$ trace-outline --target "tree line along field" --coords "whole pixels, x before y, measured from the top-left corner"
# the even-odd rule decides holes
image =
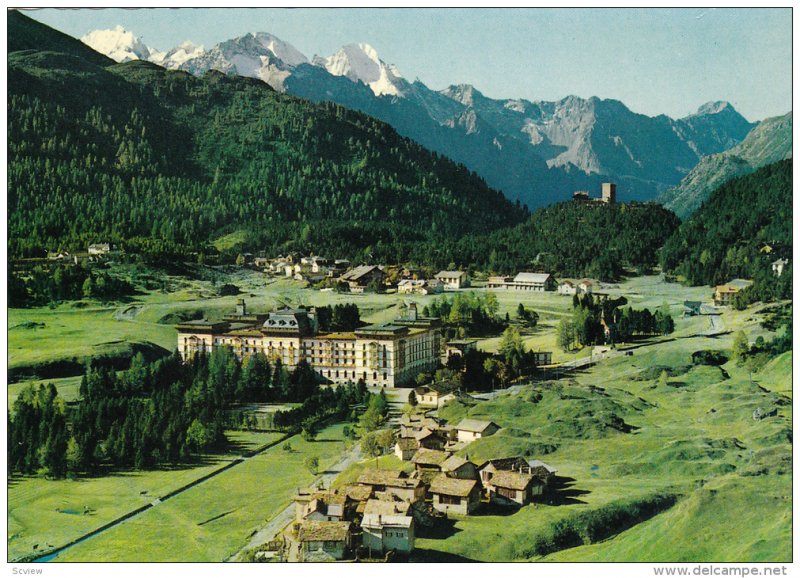
[[[104,475],[76,479],[48,480],[31,476],[12,476],[8,482],[8,560],[34,553],[34,544],[37,551],[46,551],[48,546],[61,546],[115,519],[211,472],[230,462],[236,457],[233,453],[225,455],[209,455],[198,463],[183,466],[145,471],[109,471]],[[280,437],[277,433],[227,432],[234,448],[240,451],[252,450]]]
[[[504,397],[469,408],[450,406],[442,414],[455,420],[467,414],[494,420],[506,430],[469,447],[471,460],[512,452],[528,453],[556,466],[560,475],[573,478],[574,504],[527,507],[511,516],[479,516],[456,521],[457,532],[444,538],[423,536],[417,541],[421,559],[441,559],[442,555],[471,556],[478,550],[484,560],[541,559],[655,559],[668,538],[675,553],[686,547],[686,558],[778,559],[786,553],[789,474],[783,472],[787,431],[791,434],[791,406],[779,405],[778,415],[755,423],[751,412],[770,395],[791,396],[791,352],[776,359],[750,380],[746,371],[731,362],[723,367],[731,378],[723,380],[719,369],[699,365],[660,384],[660,374],[641,377],[650,366],[684,369],[697,349],[731,349],[732,333],[712,338],[699,335],[709,329],[709,316],[680,317],[684,299],[709,301],[710,287],[687,288],[652,277],[636,277],[607,290],[613,295],[624,294],[632,306],[667,310],[676,319],[676,333],[656,345],[637,348],[633,356],[609,359],[564,383],[566,399],[544,392],[544,402],[529,402],[542,385],[526,386],[518,397]],[[341,452],[342,442],[304,442],[290,458],[276,447],[60,555],[58,560],[220,560],[242,546],[248,534],[289,502],[296,489],[313,478],[302,463],[307,451],[316,450],[322,466]],[[435,296],[353,295],[314,291],[288,280],[267,281],[259,274],[240,270],[222,279],[235,282],[244,292],[241,296],[214,297],[215,288],[210,282],[170,278],[174,292],[147,291],[128,303],[110,307],[92,303],[83,309],[67,306],[9,311],[9,347],[26,351],[38,341],[30,333],[49,329],[48,346],[36,348],[59,356],[59,344],[92,335],[92,320],[104,318],[104,331],[94,336],[108,341],[161,340],[165,349],[174,347],[175,329],[163,320],[199,308],[209,318],[233,311],[237,297],[246,297],[250,310],[266,310],[279,305],[357,303],[366,322],[393,320],[408,297],[424,306]],[[9,481],[9,557],[30,553],[33,544],[62,544],[151,499],[155,487],[174,488],[202,475],[226,458],[216,456],[195,468],[115,473],[110,477],[57,481],[20,477]],[[550,535],[561,520],[583,511],[602,511],[620,500],[643,499],[662,493],[676,496],[676,505],[604,543],[566,548],[542,556],[530,549],[533,537]],[[541,314],[538,326],[524,336],[527,347],[554,351],[555,362],[588,356],[587,350],[566,355],[556,347],[555,326],[571,313],[571,298],[553,294],[531,294],[498,291],[499,314],[514,317],[519,302]],[[752,536],[773,535],[772,542],[743,544],[724,532],[738,525],[731,518],[751,500],[766,512],[763,522],[753,513]],[[772,334],[761,326],[759,307],[724,312],[721,317],[727,331],[744,329],[751,340]],[[720,517],[718,536],[704,550],[692,549],[714,516]],[[79,378],[53,380],[65,396],[76,396]],[[57,513],[55,508],[72,510],[75,504],[95,511],[88,516]],[[11,364],[47,362],[47,357],[12,357]],[[90,356],[100,350],[94,341],[74,351]],[[637,429],[623,434],[611,414]],[[286,471],[267,485],[261,484],[270,471]],[[42,329],[11,329],[29,322],[46,324]],[[145,548],[130,541],[131,531],[144,537]],[[481,340],[480,347],[491,352],[496,338]],[[217,495],[225,495],[225,509],[212,507]],[[741,475],[749,469],[767,468],[761,475]],[[589,386],[603,387],[608,396],[591,393]],[[685,527],[682,536],[672,536],[669,527]],[[255,466],[266,462],[282,465],[280,469]],[[587,399],[571,407],[573,394]],[[9,384],[9,395],[23,385]],[[119,496],[119,484],[131,489]]]
[[[279,444],[210,480],[206,481],[128,521],[66,551],[58,557],[59,561],[101,562],[112,561],[218,562],[232,555],[242,547],[252,533],[290,503],[298,488],[307,486],[316,478],[303,463],[307,457],[318,457],[319,471],[323,471],[340,460],[345,448],[342,423],[322,429],[316,441],[304,441],[301,436],[291,437],[292,452],[288,454]]]
[[[287,453],[281,443],[221,473],[86,541],[75,545],[58,555],[57,561],[105,562],[110,561],[179,561],[183,562],[220,561],[237,551],[252,533],[288,504],[298,488],[309,485],[316,477],[304,464],[306,457],[317,457],[322,472],[340,459],[346,443],[342,433],[343,424],[323,428],[316,441],[307,441],[298,436],[290,438],[291,452]],[[70,480],[48,481],[30,477],[11,480],[9,490],[9,559],[32,553],[33,543],[44,551],[46,545],[61,545],[79,537],[126,513],[209,473],[236,457],[232,455],[210,456],[202,463],[185,467],[133,472],[115,472],[107,476]],[[229,437],[244,452],[280,438],[278,433],[228,432]],[[90,514],[83,515],[84,506],[89,508]]]

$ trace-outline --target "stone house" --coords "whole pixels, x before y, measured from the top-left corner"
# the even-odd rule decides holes
[[[490,501],[505,505],[517,504],[525,505],[531,502],[534,496],[542,494],[546,483],[527,471],[516,471],[502,470],[495,472],[485,486]]]
[[[457,290],[469,286],[469,279],[465,271],[441,271],[435,275],[435,278],[442,282],[445,289]]]
[[[498,425],[491,421],[485,421],[466,418],[461,421],[455,428],[457,431],[457,438],[459,442],[470,442],[480,438],[489,436],[501,429]]]
[[[392,496],[400,500],[407,501],[413,503],[423,500],[425,495],[425,487],[421,480],[414,478],[409,478],[405,472],[395,472],[386,470],[368,469],[362,472],[357,481],[358,485],[370,487],[373,495],[380,492],[387,496]]]
[[[394,454],[402,461],[409,461],[414,455],[417,452],[418,446],[417,440],[412,437],[401,437],[397,439],[394,450]]]
[[[414,549],[414,518],[409,515],[388,515],[369,513],[365,513],[361,522],[362,534],[362,545],[372,552],[382,552],[393,550],[398,552],[409,553]]]
[[[316,562],[342,560],[349,556],[352,549],[352,531],[350,522],[325,522],[313,520],[292,523],[289,528],[284,534],[288,548],[288,560],[298,562]]]
[[[441,465],[441,471],[445,473],[448,477],[454,478],[465,479],[479,480],[479,473],[476,465],[469,460],[456,455],[452,455],[445,460]]]
[[[441,473],[432,481],[429,491],[432,497],[432,508],[442,512],[469,515],[480,505],[480,486],[478,481],[465,479],[451,478]]]
[[[417,471],[441,471],[442,463],[448,458],[448,454],[444,451],[422,448],[420,448],[410,461],[414,464]]]

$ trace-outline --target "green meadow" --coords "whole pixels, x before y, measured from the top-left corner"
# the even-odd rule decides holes
[[[124,561],[129,562],[220,562],[240,549],[255,531],[289,504],[299,488],[308,486],[316,477],[303,465],[307,457],[318,457],[320,473],[339,461],[345,448],[342,423],[322,429],[316,441],[308,442],[297,436],[290,439],[292,450],[289,454],[279,444],[200,484],[87,541],[73,546],[57,557],[57,561],[94,562]]]
[[[229,439],[235,444],[236,454],[207,456],[200,463],[165,469],[146,471],[111,471],[96,477],[82,477],[75,480],[49,480],[28,476],[14,476],[8,480],[8,560],[65,544],[129,512],[147,504],[227,464],[241,452],[257,448],[279,437],[273,433],[228,432]]]

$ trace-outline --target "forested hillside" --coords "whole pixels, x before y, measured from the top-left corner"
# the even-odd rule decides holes
[[[201,249],[213,238],[235,229],[246,229],[277,242],[301,238],[305,224],[367,222],[414,232],[415,237],[451,237],[470,232],[486,232],[521,221],[526,213],[465,168],[424,149],[373,118],[327,103],[316,104],[277,93],[260,81],[210,72],[201,79],[141,62],[105,66],[105,57],[87,58],[87,49],[73,50],[70,42],[41,42],[59,51],[31,51],[18,37],[35,31],[38,38],[60,35],[18,13],[9,14],[9,46],[22,48],[8,55],[9,250],[12,256],[35,255],[62,247],[76,249],[99,240],[117,241],[142,252],[175,252]]]
[[[496,272],[509,273],[523,269],[548,271],[563,277],[591,276],[606,280],[618,279],[626,266],[644,272],[657,264],[659,250],[665,241],[677,228],[680,222],[672,212],[655,203],[606,204],[566,202],[537,210],[527,222],[516,227],[500,230],[484,236],[464,238],[454,243],[455,262],[474,263],[476,267]]]
[[[752,174],[730,180],[713,192],[707,201],[675,233],[666,243],[661,256],[663,269],[682,276],[691,284],[721,284],[733,278],[756,279],[756,287],[761,287],[765,293],[760,298],[791,297],[791,264],[779,278],[772,273],[771,263],[779,257],[792,257],[792,160],[788,159],[762,168]]]

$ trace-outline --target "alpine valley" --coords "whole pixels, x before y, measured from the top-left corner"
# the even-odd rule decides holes
[[[793,560],[793,218],[792,113],[751,123],[725,102],[710,102],[683,119],[636,114],[619,101],[569,96],[555,102],[492,99],[468,84],[434,90],[384,61],[368,44],[350,44],[328,56],[308,56],[269,32],[247,34],[207,48],[188,41],[159,51],[123,27],[89,32],[80,41],[17,10],[7,11],[7,557],[9,562],[605,562],[692,563],[695,571],[716,564],[768,562],[775,574]],[[109,25],[95,10],[75,9],[81,31]],[[214,28],[229,10],[192,9],[199,22]],[[655,53],[672,54],[655,43],[641,54],[648,69]],[[738,43],[743,29],[720,26],[721,33]],[[737,79],[751,72],[730,58]],[[789,62],[770,79],[784,81]],[[519,46],[497,39],[508,55]]]

